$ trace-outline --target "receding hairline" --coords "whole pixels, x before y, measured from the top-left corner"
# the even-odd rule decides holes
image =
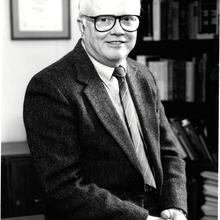
[[[91,2],[91,0],[79,0],[78,4],[79,16],[81,14],[85,14],[87,9],[89,5],[89,2]],[[142,0],[139,0],[140,6],[140,10],[141,8],[141,4]]]

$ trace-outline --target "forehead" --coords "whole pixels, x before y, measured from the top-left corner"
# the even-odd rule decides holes
[[[85,0],[86,6],[86,13],[92,16],[94,16],[102,14],[110,14],[114,15],[131,14],[137,14],[137,16],[140,12],[140,0],[96,0]]]

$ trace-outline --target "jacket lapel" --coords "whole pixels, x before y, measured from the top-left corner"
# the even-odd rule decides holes
[[[75,64],[78,76],[78,80],[82,83],[86,85],[84,91],[84,93],[88,99],[101,122],[106,129],[120,146],[136,169],[140,172],[138,167],[139,165],[134,152],[133,144],[130,137],[128,132],[125,128],[109,97],[109,96],[96,71],[92,63],[84,50],[79,42],[75,49],[75,54],[73,58],[75,59]]]
[[[158,145],[159,143],[156,137],[158,137],[158,120],[156,115],[158,114],[156,109],[155,100],[154,101],[151,89],[147,81],[142,74],[138,73],[139,70],[134,66],[133,66],[128,62],[127,76],[127,80],[130,92],[137,112],[141,126],[145,141],[147,146],[145,146],[146,150],[148,154],[148,158],[153,166],[152,166],[156,173],[160,170],[156,170],[160,162],[158,156],[160,154]],[[157,176],[154,177],[157,179]]]

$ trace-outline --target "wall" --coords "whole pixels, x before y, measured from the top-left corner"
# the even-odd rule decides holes
[[[2,40],[1,57],[2,70],[1,76],[2,92],[1,90],[2,98],[1,103],[2,107],[1,124],[1,136],[2,142],[26,141],[26,136],[22,117],[23,105],[23,101],[26,87],[30,79],[34,74],[58,59],[73,48],[79,39],[80,35],[76,21],[77,13],[77,8],[78,0],[71,0],[71,40],[46,40],[13,41],[11,40],[10,31],[10,25],[9,0],[0,0],[1,16],[1,24],[2,28],[1,35]]]

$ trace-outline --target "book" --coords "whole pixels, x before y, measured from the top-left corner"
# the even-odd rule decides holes
[[[207,65],[207,54],[205,53],[200,57],[196,57],[195,68],[195,79],[196,77],[195,84],[195,96],[196,100],[194,101],[201,103],[206,101],[206,83]]]
[[[203,53],[202,55],[201,62],[201,73],[202,71],[201,75],[202,81],[201,88],[202,92],[201,96],[202,94],[201,100],[202,102],[206,102],[206,82],[207,78],[206,80],[207,72],[207,62],[208,58],[207,53]]]
[[[204,186],[205,184],[208,185],[218,186],[218,182],[213,180],[207,179],[208,180],[204,180]]]
[[[199,15],[199,33],[210,33],[210,25],[209,27],[210,21],[210,6],[211,0],[200,0]]]
[[[213,185],[204,184],[203,187],[203,192],[205,195],[209,195],[215,197],[219,196],[218,195],[218,187]]]
[[[203,161],[201,160],[209,161],[209,156],[204,148],[204,147],[199,138],[199,137],[196,132],[191,122],[187,119],[183,119],[182,121],[181,119],[181,124],[187,135],[192,145],[200,160]]]
[[[168,40],[172,40],[173,36],[173,24],[172,26],[173,18],[173,13],[172,6],[173,0],[167,0],[167,38]]]
[[[198,23],[199,17],[198,18],[199,8],[199,0],[191,0],[193,1],[189,1],[188,6],[188,14],[187,18],[188,34],[188,38],[191,39],[196,39],[199,32],[199,27]]]
[[[155,78],[159,89],[161,100],[168,100],[168,61],[162,59],[158,61],[149,61],[148,64],[149,68],[153,74]]]
[[[161,40],[161,1],[163,0],[153,0],[153,39],[154,41],[158,41]]]
[[[199,188],[198,180],[195,177],[191,176],[187,178],[187,194],[191,196],[188,196],[187,203],[189,204],[188,207],[188,212],[189,214],[188,219],[198,219],[199,216],[198,215],[199,202],[200,195]]]
[[[187,23],[188,9],[187,11],[188,7],[188,6],[185,0],[179,0],[179,39],[183,40],[188,38],[188,27]]]
[[[153,0],[146,0],[148,1],[143,1],[142,6],[144,12],[145,12],[143,16],[142,17],[142,27],[144,27],[143,30],[143,40],[146,41],[152,41],[153,39],[153,14],[152,10],[153,12],[152,6]]]
[[[136,61],[141,64],[146,65],[147,65],[146,60],[146,55],[137,55],[136,57]]]
[[[192,58],[192,61],[186,61],[186,86],[185,84],[186,88],[186,95],[185,93],[186,97],[185,98],[186,102],[194,102],[195,100],[195,68],[194,70],[195,64],[195,58]]]
[[[218,10],[217,8],[218,4],[216,0],[200,0],[199,3],[199,18],[198,23],[199,27],[199,31],[197,34],[197,39],[211,39],[215,38],[217,32],[218,26],[217,28],[218,23],[218,19],[217,14],[218,14]]]
[[[203,180],[203,185],[202,190],[204,197],[204,202],[201,206],[201,209],[204,215],[202,219],[210,219],[217,218],[218,210],[218,173],[213,171],[204,171],[200,173],[200,174],[204,181]]]
[[[168,18],[167,9],[168,3],[167,5],[167,0],[161,0],[161,4],[160,11],[161,9],[160,15],[161,13],[161,19],[160,23],[161,27],[160,26],[161,34],[160,32],[161,36],[161,40],[167,40],[167,24],[168,20],[167,22]]]
[[[173,74],[173,62],[175,62],[171,59],[169,59],[167,60],[168,64],[168,100],[173,100],[174,96],[173,95],[173,79],[174,81]]]
[[[217,3],[215,4],[217,5],[216,10],[217,8],[216,13],[216,36],[219,36],[219,24],[220,26],[219,19],[220,16],[219,11],[219,0],[216,0]]]
[[[209,197],[211,196],[203,198],[206,199],[204,200],[208,202],[217,203],[218,202],[218,198],[216,197]]]
[[[172,15],[171,19],[172,23],[172,36],[171,40],[178,40],[180,39],[179,32],[180,34],[179,26],[180,28],[179,23],[179,17],[180,19],[179,11],[180,9],[179,0],[173,0],[171,4]]]
[[[199,219],[201,220],[218,220],[218,217],[216,216],[205,216],[201,218]]]
[[[218,173],[213,171],[204,171],[199,174],[203,177],[203,178],[212,180],[217,181],[218,181]]]
[[[199,33],[214,33],[215,35],[216,31],[217,21],[216,17],[217,11],[217,4],[216,0],[200,0],[200,5],[199,22]]]
[[[187,158],[188,156],[187,152],[185,151],[183,146],[179,137],[178,131],[177,131],[175,126],[172,125],[174,124],[170,124],[172,130],[176,138],[178,143],[176,147],[178,150],[182,158]]]
[[[145,13],[142,19],[141,24],[143,28],[143,37],[144,41],[148,41],[171,40],[188,39],[211,39],[216,38],[219,32],[219,4],[218,0],[187,0],[189,1],[181,0],[146,0],[148,1],[143,1],[142,6]]]
[[[186,93],[186,62],[185,60],[181,60],[177,59],[179,60],[174,60],[173,65],[173,90],[174,100],[183,101],[185,101]]]
[[[181,125],[180,119],[178,118],[169,118],[170,122],[175,128],[176,135],[179,137],[180,142],[184,148],[184,149],[187,153],[188,156],[190,160],[195,161],[193,160],[198,160],[198,157],[191,144],[182,126]]]
[[[144,65],[149,66],[149,62],[152,61],[160,61],[161,57],[160,59],[160,56],[156,55],[137,55],[136,57],[136,61]]]
[[[202,146],[205,151],[208,158],[211,163],[217,162],[216,161],[213,156],[209,149],[208,150],[208,146],[207,146],[205,141],[204,138],[201,133],[198,133],[198,136],[201,142]]]

